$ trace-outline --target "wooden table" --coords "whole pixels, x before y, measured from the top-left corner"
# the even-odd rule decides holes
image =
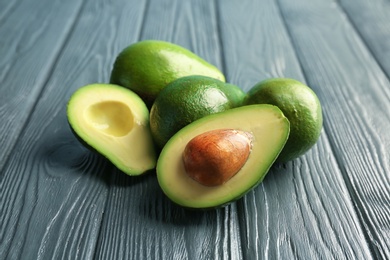
[[[168,0],[69,0],[65,1],[43,0],[0,0],[0,259],[295,259],[390,259],[390,1],[386,0],[236,0]],[[274,165],[262,184],[238,201],[225,208],[203,212],[188,211],[172,204],[163,194],[153,173],[142,177],[130,177],[119,171],[106,160],[84,148],[71,133],[66,116],[66,104],[71,94],[81,86],[96,82],[108,82],[114,58],[126,45],[145,39],[160,39],[182,45],[221,69],[229,82],[248,90],[257,82],[270,77],[289,77],[305,82],[317,93],[323,105],[324,126],[319,142],[307,154],[291,162]]]

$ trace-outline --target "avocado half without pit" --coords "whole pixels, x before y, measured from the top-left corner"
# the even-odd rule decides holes
[[[198,209],[216,208],[226,205],[238,199],[255,187],[262,181],[282,150],[289,136],[289,122],[278,107],[266,104],[260,105],[251,105],[232,109],[205,117],[197,120],[183,128],[170,139],[161,151],[156,167],[158,181],[164,193],[174,202],[184,207]]]
[[[139,96],[133,92],[120,86],[109,84],[91,84],[78,89],[69,100],[67,108],[67,113],[68,121],[73,131],[80,141],[87,147],[101,154],[111,161],[118,169],[129,175],[140,175],[155,167],[156,163],[156,154],[149,127],[149,112],[145,104]]]

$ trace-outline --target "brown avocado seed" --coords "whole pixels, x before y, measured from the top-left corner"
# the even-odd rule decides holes
[[[251,151],[252,141],[253,136],[248,132],[231,129],[219,129],[206,132],[195,137],[186,145],[183,155],[183,160],[186,173],[193,179],[203,185],[208,186],[215,186],[223,184],[233,177],[243,166],[246,162]]]

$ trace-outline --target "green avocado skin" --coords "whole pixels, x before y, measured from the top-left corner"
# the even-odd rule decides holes
[[[187,49],[175,44],[163,41],[153,40],[145,40],[133,44],[124,49],[117,57],[114,63],[110,79],[110,83],[119,85],[130,89],[138,94],[145,102],[149,108],[160,91],[169,83],[178,78],[190,75],[203,75],[225,81],[223,73],[216,67]]]
[[[315,145],[320,136],[323,123],[322,110],[320,102],[314,91],[302,83],[296,80],[288,78],[270,78],[256,84],[250,89],[244,102],[244,105],[259,104],[270,104],[279,107],[290,122],[290,136],[283,150],[277,159],[278,162],[286,162],[297,158],[304,154]]]
[[[241,88],[236,85],[229,83],[225,83],[220,85],[220,88],[225,94],[232,104],[232,106],[233,108],[242,106],[245,100],[247,95]]]
[[[197,75],[192,75],[177,79],[166,86],[156,100],[150,111],[150,125],[152,134],[156,143],[161,149],[169,139],[179,130],[190,123],[207,115],[216,113],[241,106],[246,95],[238,86],[223,82],[214,78]]]

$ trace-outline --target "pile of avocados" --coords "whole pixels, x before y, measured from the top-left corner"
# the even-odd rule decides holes
[[[295,159],[307,152],[318,140],[322,127],[322,114],[320,102],[313,90],[297,80],[286,78],[272,78],[261,81],[255,85],[246,93],[238,86],[228,83],[220,70],[190,51],[176,44],[154,40],[146,40],[132,44],[120,52],[114,62],[109,83],[96,83],[81,87],[73,93],[68,102],[67,109],[68,122],[74,134],[87,147],[103,155],[125,174],[136,176],[156,170],[158,182],[162,190],[173,202],[186,208],[199,209],[217,208],[228,204],[238,199],[262,182],[270,168],[276,162],[285,162]]]

